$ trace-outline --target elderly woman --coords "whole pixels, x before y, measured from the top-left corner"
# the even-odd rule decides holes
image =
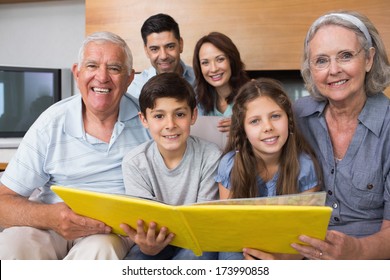
[[[316,259],[390,259],[390,114],[390,100],[381,92],[390,84],[390,67],[385,48],[376,28],[365,16],[352,12],[335,12],[323,16],[316,20],[310,28],[305,40],[303,65],[301,72],[311,96],[297,101],[295,105],[298,121],[305,136],[317,153],[324,173],[324,184],[327,195],[327,205],[332,207],[333,211],[325,241],[318,240],[301,235],[301,240],[312,246],[293,245],[305,258]]]

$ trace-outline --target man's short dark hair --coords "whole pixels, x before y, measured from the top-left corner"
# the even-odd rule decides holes
[[[147,36],[153,33],[160,33],[166,31],[174,32],[173,33],[174,35],[177,40],[180,40],[180,32],[179,27],[176,21],[170,16],[166,14],[159,13],[148,18],[144,23],[141,28],[141,35],[144,42],[145,47],[147,43]]]

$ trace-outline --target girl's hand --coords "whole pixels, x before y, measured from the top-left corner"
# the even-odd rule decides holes
[[[158,233],[157,231],[157,224],[153,222],[150,222],[147,231],[144,230],[144,220],[137,220],[137,228],[136,230],[132,228],[126,224],[121,224],[120,226],[125,232],[132,241],[136,243],[144,254],[154,256],[160,252],[172,241],[174,237],[174,233],[168,233],[168,229],[166,227],[162,227]]]
[[[297,254],[277,254],[267,253],[256,249],[244,248],[243,251],[244,259],[247,260],[259,260],[257,259],[264,260],[298,260],[303,258],[301,255]]]

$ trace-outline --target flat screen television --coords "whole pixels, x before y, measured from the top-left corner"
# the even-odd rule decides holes
[[[282,83],[283,87],[289,96],[292,102],[295,102],[298,98],[309,95],[309,93],[305,87],[304,82],[299,70],[263,70],[259,71],[248,71],[249,78],[255,79],[261,77],[266,77],[276,79]]]
[[[62,99],[62,73],[63,69],[39,68],[27,67],[0,66],[0,137],[4,138],[11,137],[23,137],[32,124],[45,109]]]

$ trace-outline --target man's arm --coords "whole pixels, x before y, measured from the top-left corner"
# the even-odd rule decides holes
[[[27,198],[20,195],[3,185],[0,185],[0,226],[5,228],[15,226],[27,226],[40,229],[53,230],[62,235],[65,239],[72,240],[84,236],[100,233],[107,233],[111,232],[111,228],[107,226],[103,223],[86,217],[77,215],[68,207],[64,203],[48,204],[44,204],[31,201]]]

